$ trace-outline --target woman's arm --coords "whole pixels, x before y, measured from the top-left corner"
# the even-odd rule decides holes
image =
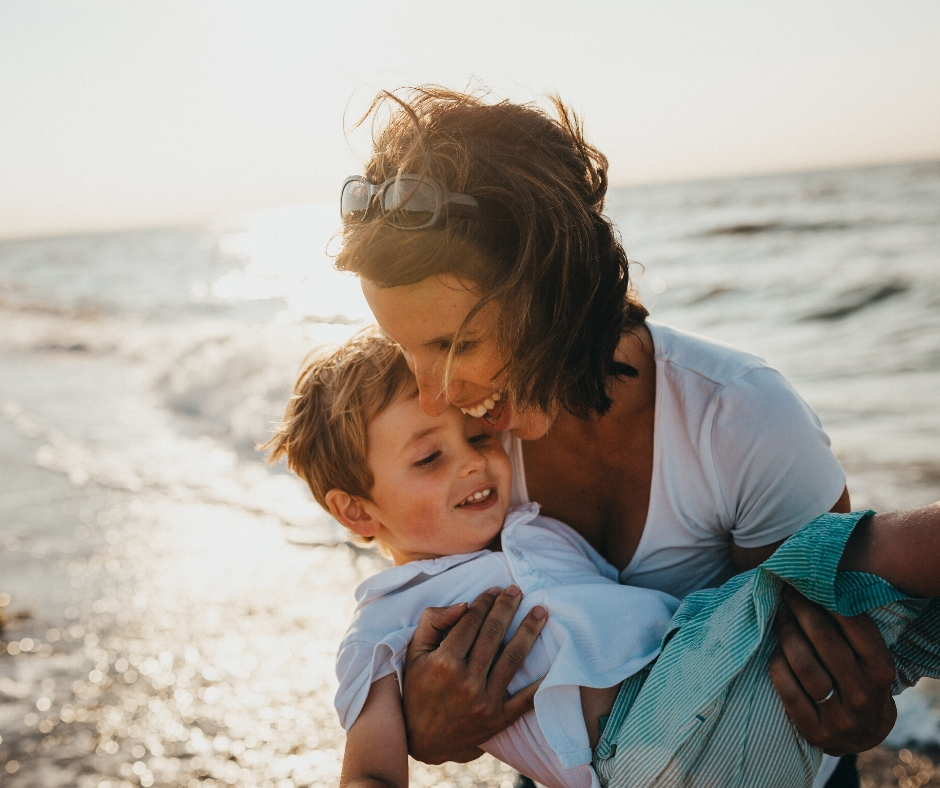
[[[343,788],[405,788],[408,783],[407,748],[401,699],[396,674],[391,674],[371,684],[365,705],[347,735],[340,785]]]
[[[839,570],[864,572],[877,575],[908,596],[933,598],[940,597],[940,501],[930,506],[915,510],[892,512],[870,516],[859,522],[848,541],[839,565]]]
[[[755,568],[772,555],[785,540],[782,539],[760,547],[744,548],[739,546],[733,542],[731,547],[732,561],[737,572],[744,572]],[[847,513],[851,511],[851,505],[849,492],[846,486],[839,499],[829,511],[836,513]]]
[[[500,651],[503,639],[521,601],[519,589],[511,587],[501,592],[495,589],[480,596],[467,608],[462,605],[425,610],[407,652],[402,705],[404,709],[409,753],[418,760],[432,765],[450,761],[467,762],[481,755],[480,745],[508,727],[532,707],[537,682],[509,697],[507,689],[545,623],[547,613],[538,605],[528,613],[506,646]]]

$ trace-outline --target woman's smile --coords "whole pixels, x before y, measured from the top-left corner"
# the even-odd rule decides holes
[[[458,405],[465,414],[470,415],[477,418],[481,418],[485,416],[495,408],[497,403],[501,398],[500,392],[495,392],[481,402],[474,404],[462,406]]]

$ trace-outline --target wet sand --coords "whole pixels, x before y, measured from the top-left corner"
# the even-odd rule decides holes
[[[913,752],[909,749],[896,750],[886,747],[879,747],[859,755],[859,767],[861,788],[920,788],[920,786],[931,786],[940,785],[940,751],[933,747],[930,752]]]
[[[352,609],[351,588],[379,567],[380,558],[348,546],[304,546],[290,543],[278,521],[242,510],[188,499],[185,491],[129,493],[123,490],[75,487],[63,476],[23,462],[40,446],[1,421],[0,485],[0,604],[4,619],[0,650],[0,780],[6,788],[127,788],[131,786],[254,786],[290,788],[338,783],[343,737],[332,707],[334,652]],[[880,747],[860,757],[863,787],[940,785],[940,760],[935,755]],[[412,783],[419,786],[511,786],[512,773],[487,756],[472,765],[431,768],[412,763]]]

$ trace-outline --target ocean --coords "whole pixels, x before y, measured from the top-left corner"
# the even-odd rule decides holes
[[[4,785],[115,788],[136,785],[237,785],[288,788],[338,782],[343,736],[332,712],[333,656],[353,606],[354,586],[383,563],[379,557],[346,543],[344,530],[317,509],[305,487],[281,467],[269,468],[256,448],[280,417],[302,358],[315,346],[342,341],[371,320],[355,279],[331,269],[340,219],[333,203],[273,210],[229,219],[214,225],[0,241],[0,647],[0,776]],[[761,356],[782,371],[820,416],[848,476],[854,508],[889,509],[924,505],[940,499],[940,162],[614,189],[606,209],[620,229],[644,303],[657,321],[720,339]],[[918,749],[940,747],[940,689],[926,681],[899,700],[900,717],[888,744],[916,762]],[[487,757],[467,766],[411,767],[415,785],[509,786],[511,772]]]

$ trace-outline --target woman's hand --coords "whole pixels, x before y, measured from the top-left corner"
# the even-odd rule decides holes
[[[832,756],[861,752],[881,743],[891,730],[897,717],[897,711],[891,692],[895,671],[894,661],[875,625],[866,614],[848,618],[829,613],[788,586],[783,597],[789,610],[781,608],[773,627],[781,643],[769,664],[771,679],[791,720],[805,738]]]
[[[528,613],[511,639],[500,652],[502,641],[521,601],[520,589],[512,586],[501,592],[496,588],[481,595],[468,608],[464,605],[425,609],[407,652],[402,702],[404,709],[409,753],[418,760],[432,765],[450,761],[466,762],[480,756],[479,745],[505,729],[533,706],[533,700],[539,681],[508,696],[507,687],[526,657],[546,620],[546,610],[538,606]]]

